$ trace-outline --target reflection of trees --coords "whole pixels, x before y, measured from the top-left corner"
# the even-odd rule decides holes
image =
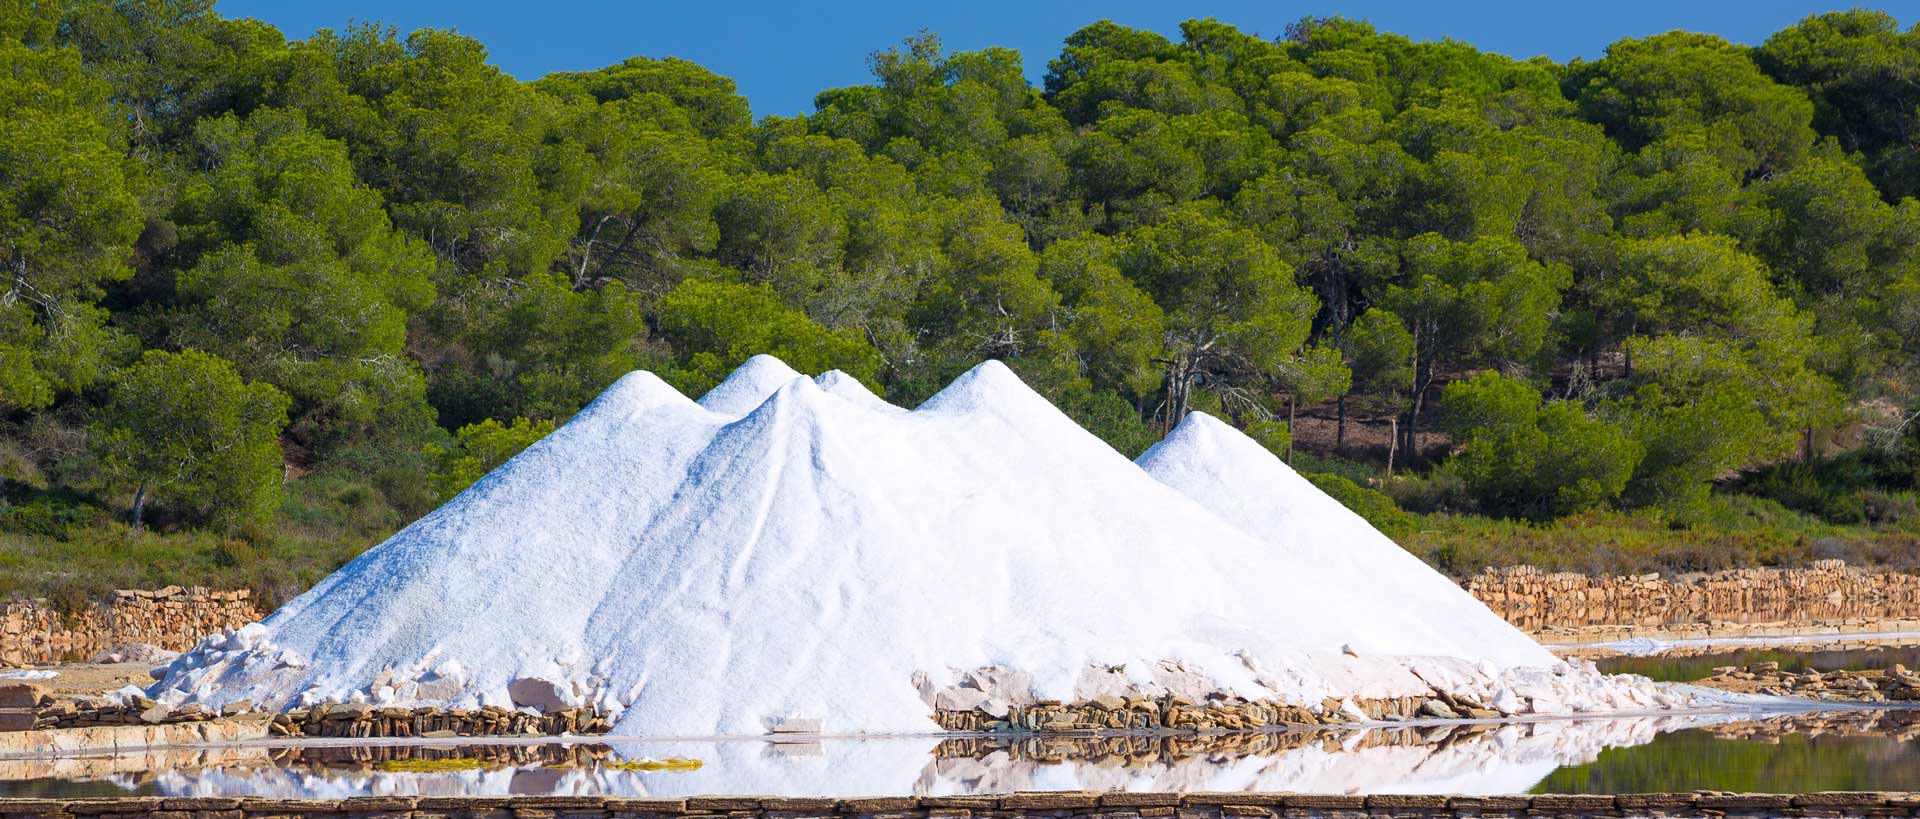
[[[1535,792],[1599,792],[1618,793],[1686,791],[1701,788],[1757,792],[1807,792],[1833,790],[1903,790],[1913,786],[1913,772],[1920,769],[1920,711],[1906,710],[1787,716],[1662,734],[1646,745],[1604,751],[1591,763],[1558,770],[1537,786]]]

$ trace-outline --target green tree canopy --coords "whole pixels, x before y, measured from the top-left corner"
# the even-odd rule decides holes
[[[1457,464],[1460,474],[1482,509],[1492,513],[1537,519],[1548,519],[1588,509],[1620,496],[1644,454],[1641,445],[1616,426],[1590,417],[1579,404],[1568,401],[1542,402],[1541,394],[1523,382],[1490,371],[1447,385],[1442,399],[1444,426],[1465,444]]]
[[[1293,282],[1290,268],[1256,235],[1196,208],[1182,208],[1161,223],[1130,232],[1119,258],[1120,271],[1154,298],[1166,315],[1159,356],[1166,397],[1161,424],[1170,429],[1187,412],[1195,386],[1223,392],[1276,376],[1302,353],[1317,305],[1313,295]]]
[[[97,304],[103,285],[130,276],[126,261],[141,224],[141,214],[125,169],[124,154],[106,102],[107,86],[83,71],[78,53],[67,49],[31,49],[16,40],[0,39],[0,277],[0,406],[34,410],[50,406],[60,391],[84,388],[102,379],[116,362],[121,346]]]
[[[849,330],[830,330],[807,318],[805,314],[783,303],[768,287],[689,279],[665,296],[661,305],[661,328],[683,354],[674,381],[686,393],[697,395],[719,383],[727,373],[755,354],[773,354],[801,372],[816,373],[837,369],[871,385],[881,363],[878,354],[856,333]]]
[[[229,363],[213,355],[191,350],[175,353],[150,350],[117,377],[91,433],[97,453],[120,484],[134,487],[132,523],[140,527],[146,499],[150,496],[193,519],[223,527],[270,516],[280,500],[282,464],[278,434],[286,423],[287,398],[269,384],[245,381]]]

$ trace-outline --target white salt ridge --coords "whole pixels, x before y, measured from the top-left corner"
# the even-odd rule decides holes
[[[251,701],[278,710],[346,700],[392,705],[564,707],[584,704],[620,714],[614,733],[631,736],[756,735],[797,724],[832,732],[928,732],[933,706],[1002,710],[1012,703],[1175,692],[1199,701],[1215,693],[1319,707],[1327,698],[1420,696],[1437,686],[1515,712],[1591,711],[1673,705],[1680,700],[1641,681],[1608,681],[1587,665],[1561,664],[1440,577],[1387,542],[1304,481],[1267,487],[1272,497],[1225,500],[1206,488],[1203,457],[1227,452],[1224,470],[1289,471],[1254,459],[1226,435],[1196,420],[1146,458],[1151,476],[1061,414],[996,361],[980,364],[912,412],[889,406],[843,373],[810,380],[764,355],[748,362],[695,404],[647,372],[624,377],[566,425],[256,625],[210,638],[169,666],[148,694],[166,703]],[[1268,502],[1299,511],[1264,519],[1249,509]],[[1342,556],[1330,538],[1358,544],[1364,554]],[[1288,526],[1311,527],[1312,537],[1284,538]]]

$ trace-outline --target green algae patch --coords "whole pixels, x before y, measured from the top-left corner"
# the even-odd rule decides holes
[[[603,767],[614,770],[631,771],[679,771],[700,769],[703,765],[702,760],[674,757],[662,759],[649,759],[603,763]]]
[[[385,772],[421,773],[449,772],[482,769],[488,766],[484,760],[469,758],[449,758],[445,759],[400,759],[383,761],[376,764],[375,769]]]

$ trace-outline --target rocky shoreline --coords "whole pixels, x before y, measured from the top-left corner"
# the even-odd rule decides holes
[[[1384,699],[1325,699],[1317,709],[1275,702],[1221,699],[1198,703],[1183,696],[1170,694],[1158,698],[1106,696],[1075,703],[1044,701],[1024,706],[1015,704],[1003,715],[980,710],[938,710],[933,718],[945,731],[1001,733],[1122,730],[1246,731],[1272,727],[1324,726],[1371,721],[1402,721],[1416,719],[1497,719],[1507,715],[1477,701],[1435,688],[1429,695]]]
[[[1794,672],[1781,669],[1779,662],[1768,661],[1741,667],[1728,666],[1715,669],[1714,674],[1696,684],[1740,693],[1811,698],[1816,700],[1873,703],[1920,703],[1920,675],[1898,664],[1886,669]]]

